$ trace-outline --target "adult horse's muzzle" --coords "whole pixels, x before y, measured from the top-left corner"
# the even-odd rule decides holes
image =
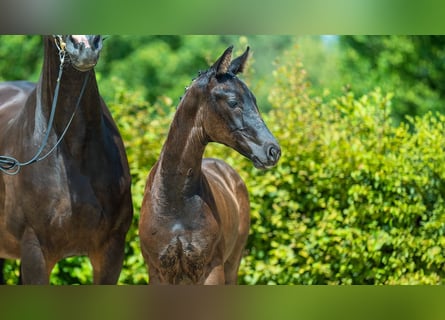
[[[66,50],[70,58],[71,63],[74,68],[80,71],[84,72],[92,69],[97,63],[102,46],[103,38],[98,35],[71,35],[66,38]]]

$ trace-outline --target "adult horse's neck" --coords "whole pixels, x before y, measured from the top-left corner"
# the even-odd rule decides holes
[[[93,68],[85,72],[81,72],[73,68],[70,64],[68,53],[65,58],[58,96],[57,105],[53,127],[58,137],[66,127],[74,111],[82,89],[85,77],[88,77],[88,82],[81,100],[80,105],[63,141],[70,148],[76,146],[80,148],[79,140],[86,136],[86,131],[91,129],[100,130],[101,112],[101,102]],[[41,130],[46,132],[46,125],[50,116],[52,106],[55,95],[55,91],[59,74],[60,63],[59,51],[55,45],[54,40],[50,37],[44,37],[44,60],[41,75],[37,85],[36,110],[36,124],[41,124]],[[77,153],[73,149],[72,153]]]
[[[206,146],[208,142],[203,130],[202,123],[202,114],[199,106],[201,102],[194,92],[195,88],[190,87],[181,100],[173,120],[165,143],[161,152],[158,169],[160,172],[162,189],[166,194],[167,197],[175,200],[184,199],[200,193],[202,179],[201,166],[203,154]]]

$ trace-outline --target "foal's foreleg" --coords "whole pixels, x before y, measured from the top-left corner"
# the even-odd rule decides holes
[[[90,254],[89,256],[93,269],[93,280],[94,284],[116,284],[118,280],[122,268],[124,257],[125,235],[115,235],[117,236],[110,237],[108,241],[100,248],[95,252]]]
[[[244,251],[245,244],[247,241],[248,231],[246,232],[240,233],[239,237],[235,246],[232,253],[224,264],[225,280],[225,284],[236,285],[238,282],[238,272],[240,264]]]
[[[224,268],[222,264],[215,266],[211,271],[204,283],[206,285],[223,285],[225,282]]]
[[[242,250],[241,252],[228,259],[224,265],[225,279],[225,284],[232,285],[236,285],[238,282],[238,271],[242,256]]]

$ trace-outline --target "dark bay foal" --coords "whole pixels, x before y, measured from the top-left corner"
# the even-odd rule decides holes
[[[142,207],[139,229],[143,256],[148,266],[150,284],[236,284],[239,265],[247,239],[250,225],[250,210],[248,193],[244,183],[234,169],[221,160],[213,159],[202,159],[205,147],[210,142],[217,142],[229,146],[250,159],[257,168],[265,169],[274,166],[280,157],[280,147],[261,118],[254,95],[236,75],[244,70],[248,55],[248,47],[244,54],[232,61],[232,47],[229,47],[210,69],[194,80],[182,98],[172,123],[159,159],[150,172],[146,185]]]
[[[26,82],[11,82],[0,84],[0,214],[0,257],[20,259],[23,284],[48,284],[50,273],[56,262],[65,257],[76,255],[87,255],[92,263],[95,284],[113,284],[117,282],[123,262],[125,237],[130,225],[133,213],[130,189],[130,175],[122,139],[106,105],[99,94],[94,69],[102,47],[102,36],[73,36],[44,36],[44,60],[40,79],[36,85]]]

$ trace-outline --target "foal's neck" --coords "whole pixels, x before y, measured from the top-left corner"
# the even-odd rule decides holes
[[[202,175],[201,168],[202,158],[207,142],[202,125],[202,115],[199,106],[201,102],[198,98],[194,97],[191,87],[186,93],[182,99],[173,120],[165,143],[162,150],[159,163],[159,168],[162,181],[161,182],[165,188],[166,192],[174,198],[186,198],[200,193]]]

